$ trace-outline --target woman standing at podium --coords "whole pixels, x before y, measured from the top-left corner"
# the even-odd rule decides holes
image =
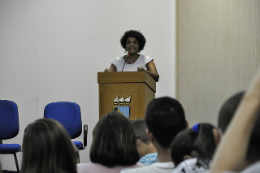
[[[143,33],[133,30],[128,30],[130,31],[126,31],[120,40],[121,44],[121,46],[125,49],[125,53],[126,53],[124,56],[118,57],[113,61],[109,69],[105,69],[105,72],[128,71],[145,71],[157,82],[159,79],[159,75],[156,68],[153,58],[140,54],[140,53],[144,48],[146,41],[145,37],[141,34]]]

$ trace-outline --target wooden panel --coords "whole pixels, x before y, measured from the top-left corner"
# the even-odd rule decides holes
[[[143,82],[147,84],[155,93],[156,91],[156,83],[152,77],[148,74],[145,72],[98,72],[98,82],[99,84],[104,83],[130,83],[134,82],[136,83]]]
[[[155,97],[155,95],[153,91],[147,86],[145,86],[145,94],[146,98],[145,96],[145,101],[144,105],[145,109],[145,111],[148,105]],[[145,118],[145,113],[144,116]]]
[[[260,65],[260,0],[177,0],[177,66],[178,70],[177,75],[177,97],[183,105],[190,125],[200,122],[209,122],[217,125],[217,117],[221,106],[227,98],[237,92],[245,89],[257,69]]]
[[[128,119],[134,120],[138,118],[144,118],[145,111],[147,104],[147,102],[152,101],[150,100],[154,98],[154,92],[144,83],[113,83],[109,84],[99,84],[99,118],[112,111],[113,103],[114,99],[118,96],[123,97],[121,96],[128,97],[132,94],[132,99],[129,106],[130,106],[130,118]],[[147,98],[144,98],[146,94]]]

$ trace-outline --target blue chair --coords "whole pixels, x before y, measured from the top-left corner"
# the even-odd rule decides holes
[[[67,131],[72,140],[73,139],[76,138],[80,136],[82,132],[82,124],[80,107],[77,103],[73,102],[53,102],[48,104],[47,104],[44,111],[44,118],[49,118],[54,119],[61,123]],[[85,149],[87,145],[87,141],[88,125],[85,124],[83,127],[83,143],[80,141],[72,141],[79,150]]]
[[[19,165],[17,159],[16,153],[21,151],[21,145],[17,144],[3,144],[2,141],[3,140],[14,138],[19,132],[19,120],[18,109],[17,105],[13,101],[5,100],[0,100],[0,154],[13,154],[15,159],[16,169],[17,167],[17,172],[19,172]]]

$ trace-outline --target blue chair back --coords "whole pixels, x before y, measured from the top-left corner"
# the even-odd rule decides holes
[[[5,100],[0,100],[0,139],[10,139],[16,136],[19,132],[19,120],[18,109],[17,105],[13,101]]]
[[[53,103],[49,103],[45,108],[44,113],[44,118],[49,118],[54,119],[61,123],[67,131],[71,138],[72,139],[76,138],[77,137],[81,135],[82,130],[81,113],[80,108],[78,104],[73,102],[51,102]]]

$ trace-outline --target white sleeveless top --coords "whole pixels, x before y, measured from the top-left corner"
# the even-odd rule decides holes
[[[141,53],[139,57],[134,63],[130,64],[125,63],[124,58],[123,58],[124,56],[114,59],[112,64],[117,68],[117,71],[122,71],[123,68],[123,71],[137,71],[137,67],[142,66],[143,68],[143,69],[147,70],[146,66],[145,65],[154,59],[150,58],[152,57],[141,55]]]

